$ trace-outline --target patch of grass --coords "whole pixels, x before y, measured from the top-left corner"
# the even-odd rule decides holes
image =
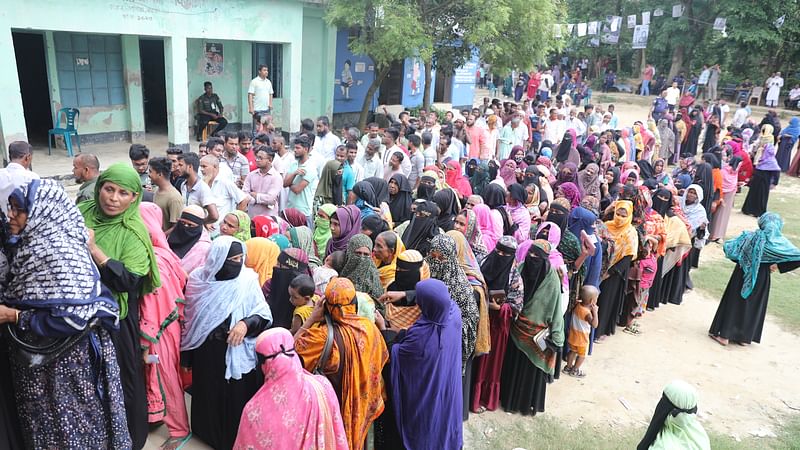
[[[583,424],[572,429],[548,416],[527,417],[504,414],[500,416],[496,415],[502,422],[491,420],[473,420],[473,415],[465,425],[465,448],[477,450],[509,450],[515,448],[546,450],[572,449],[577,450],[616,450],[635,448],[643,436],[646,428],[627,428],[620,430],[611,429],[607,426]],[[777,438],[763,439],[748,437],[738,442],[732,437],[714,433],[709,433],[712,448],[716,450],[747,450],[755,448],[776,449],[800,449],[800,419],[795,419],[784,427]],[[488,435],[483,432],[488,429],[493,429]]]
[[[800,292],[800,273],[795,271],[783,274],[773,274],[768,310],[781,324],[791,331],[800,332],[800,305],[797,301],[797,292]],[[800,210],[794,204],[796,193],[800,188],[800,179],[783,176],[780,181],[779,187],[770,194],[769,210],[780,214],[784,221],[784,235],[796,244],[800,244]],[[692,279],[696,287],[712,298],[720,300],[735,265],[727,259],[704,260],[697,270],[692,271]],[[743,189],[742,193],[737,195],[734,211],[738,211],[746,196],[747,189]]]

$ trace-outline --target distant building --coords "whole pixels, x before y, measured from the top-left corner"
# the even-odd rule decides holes
[[[325,10],[320,1],[246,0],[235,2],[204,0],[87,0],[76,2],[45,0],[33,2],[18,2],[0,16],[0,63],[5,68],[0,75],[0,143],[5,150],[9,141],[26,139],[46,145],[47,131],[53,127],[57,110],[64,107],[80,108],[79,132],[83,143],[117,141],[145,142],[145,131],[167,133],[171,145],[187,146],[194,132],[194,100],[203,93],[203,81],[211,81],[224,106],[230,129],[251,128],[246,89],[259,64],[267,64],[274,90],[273,115],[276,126],[287,131],[298,130],[301,118],[333,113],[334,70],[336,31],[323,20]]]

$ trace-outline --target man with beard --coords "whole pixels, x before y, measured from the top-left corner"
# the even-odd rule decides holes
[[[203,181],[209,186],[215,201],[219,217],[211,231],[212,238],[219,235],[219,227],[222,221],[227,214],[237,209],[242,211],[246,211],[250,197],[233,183],[219,176],[219,161],[211,155],[207,155],[200,160],[200,166],[203,176]]]
[[[228,166],[234,176],[234,180],[238,188],[241,187],[245,179],[250,172],[248,159],[243,155],[239,153],[239,138],[237,134],[233,133],[226,133],[224,140],[224,151],[220,158],[219,162]]]
[[[248,161],[248,167],[249,171],[253,171],[257,169],[255,154],[253,150],[253,140],[251,134],[243,131],[239,131],[237,135],[238,136],[239,150],[240,154],[244,156]],[[267,134],[262,136],[268,136]]]
[[[326,161],[334,159],[335,155],[335,150],[341,143],[339,138],[334,134],[330,132],[330,127],[329,118],[326,116],[321,116],[317,119],[316,128],[317,138],[314,143],[313,147],[313,151],[321,156]]]

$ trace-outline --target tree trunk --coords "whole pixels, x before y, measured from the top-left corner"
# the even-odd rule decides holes
[[[685,49],[683,45],[677,45],[673,51],[670,69],[667,78],[667,82],[670,86],[671,81],[679,72],[682,69]]]
[[[379,87],[390,71],[391,65],[386,65],[378,70],[369,88],[363,102],[358,125],[359,129],[364,130],[366,127],[369,110],[375,94]]]
[[[424,61],[425,69],[424,77],[425,75],[423,94],[423,101],[422,108],[426,111],[430,111],[431,105],[431,97],[432,71],[432,58]]]

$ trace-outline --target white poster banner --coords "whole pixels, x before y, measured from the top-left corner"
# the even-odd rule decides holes
[[[575,24],[567,24],[568,35],[569,33],[570,37],[573,33],[575,26]]]
[[[664,12],[665,11],[661,8],[658,8],[653,11],[653,16],[655,17],[659,17],[663,16]]]
[[[610,23],[611,33],[615,33],[619,31],[622,19],[622,17],[618,16],[612,16]]]
[[[631,29],[635,27],[636,25],[636,15],[629,15],[627,18],[627,28]]]
[[[649,25],[650,23],[650,12],[648,11],[646,11],[642,13],[642,25]]]
[[[672,6],[672,16],[673,18],[677,18],[682,17],[684,11],[684,7],[680,4],[677,4]]]
[[[635,28],[633,33],[632,46],[633,49],[644,49],[647,47],[647,43],[649,32],[649,25],[637,25]]]
[[[590,35],[597,35],[599,30],[599,22],[597,21],[593,21],[588,23],[588,29],[587,33]]]
[[[554,37],[556,38],[560,38],[562,37],[561,33],[561,29],[562,25],[558,24],[554,24]]]
[[[587,33],[587,24],[585,23],[579,23],[577,26],[577,34],[580,38],[581,37],[585,36]]]
[[[726,26],[726,18],[723,18],[717,17],[714,22],[713,29],[717,31],[724,31]]]

